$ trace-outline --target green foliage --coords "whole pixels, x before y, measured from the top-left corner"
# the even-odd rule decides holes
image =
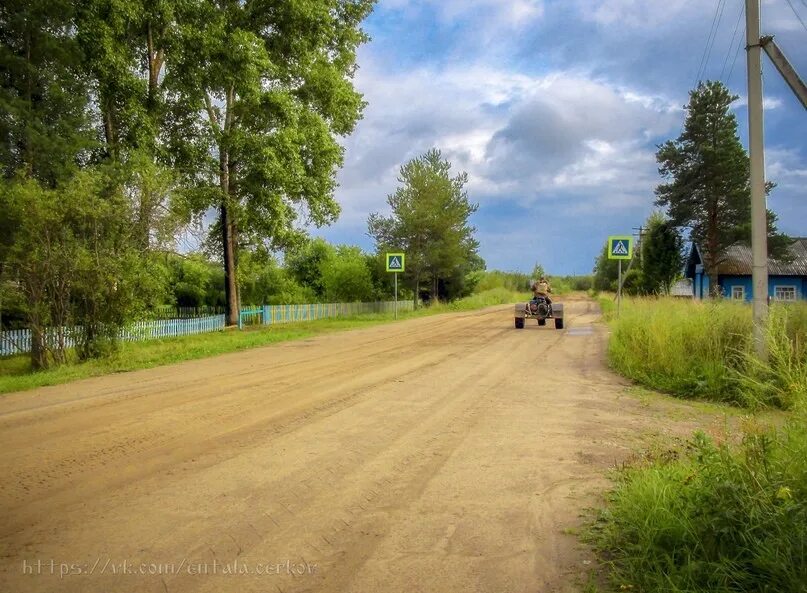
[[[65,0],[7,0],[0,7],[0,74],[0,170],[5,178],[10,178],[22,171],[51,188],[67,179],[80,164],[87,159],[94,143],[94,134],[90,123],[89,86],[81,70],[81,52],[70,31],[75,3]]]
[[[285,258],[285,266],[291,276],[301,285],[309,287],[314,293],[318,299],[324,298],[325,292],[322,275],[323,263],[334,256],[335,251],[334,247],[321,238],[316,238],[305,242],[288,251]]]
[[[593,287],[593,275],[577,275],[575,276],[551,277],[553,284],[558,284],[558,293],[572,291],[590,291]]]
[[[644,279],[642,270],[635,266],[627,271],[623,271],[623,276],[622,280],[623,288],[623,293],[627,295],[640,295],[643,291]]]
[[[593,288],[598,291],[607,291],[616,292],[617,288],[619,260],[611,259],[608,258],[608,246],[606,242],[596,260],[594,270]]]
[[[325,300],[329,302],[365,302],[373,299],[373,286],[371,274],[365,256],[358,247],[348,246],[339,246],[331,256],[321,262],[321,275]]]
[[[75,3],[75,38],[82,51],[84,69],[94,81],[95,97],[102,124],[106,156],[118,161],[128,150],[136,150],[156,158],[165,147],[160,137],[163,130],[165,111],[165,71],[166,55],[179,28],[175,13],[177,3],[164,0],[84,0]]]
[[[681,276],[684,262],[683,253],[683,241],[676,227],[660,213],[656,212],[652,214],[646,223],[646,233],[642,236],[641,247],[641,292],[648,295],[669,294],[672,286],[675,282]]]
[[[495,288],[504,288],[513,292],[527,292],[529,289],[531,277],[526,274],[519,272],[508,272],[496,270],[488,270],[490,271],[476,272],[479,278],[476,284],[476,290],[480,292],[486,291]]]
[[[807,369],[807,304],[775,305],[771,311],[771,320],[767,335],[771,355],[767,364],[759,361],[751,354],[751,311],[745,305],[726,302],[696,303],[671,299],[639,300],[624,302],[620,317],[612,320],[612,333],[609,345],[609,362],[619,373],[650,387],[684,397],[700,397],[754,407],[761,406],[794,407],[805,401]]]
[[[312,290],[299,284],[285,269],[280,266],[274,257],[263,250],[257,250],[253,252],[242,251],[239,262],[239,289],[241,301],[244,305],[253,305],[299,303],[309,303],[317,300]]]
[[[336,169],[342,164],[342,150],[336,138],[351,132],[365,104],[352,85],[357,47],[367,39],[359,26],[372,8],[373,0],[354,0],[347,3],[330,0],[301,0],[294,2],[270,3],[209,0],[178,5],[176,18],[181,24],[168,59],[167,87],[179,98],[176,109],[178,126],[173,134],[185,155],[190,155],[186,180],[195,190],[186,194],[196,212],[218,207],[227,296],[228,323],[235,323],[237,304],[235,285],[238,246],[243,243],[280,248],[299,239],[295,223],[302,212],[308,224],[322,225],[333,221],[340,210],[333,197]],[[216,163],[204,155],[217,154]]]
[[[751,421],[744,426],[742,443],[735,447],[722,438],[717,442],[702,433],[696,434],[683,458],[674,449],[656,457],[648,463],[631,466],[621,472],[617,486],[592,532],[594,541],[611,568],[614,584],[622,590],[720,593],[758,591],[803,592],[807,578],[807,453],[807,425],[803,416],[797,416],[782,431],[762,427]]]
[[[530,299],[530,295],[522,291],[514,291],[501,287],[479,292],[467,297],[447,303],[434,303],[429,306],[428,310],[433,313],[474,310],[497,305],[512,304]]]
[[[17,279],[34,340],[32,363],[35,369],[65,360],[64,333],[72,326],[80,326],[78,354],[82,358],[102,356],[113,347],[119,328],[134,318],[162,287],[156,282],[148,264],[140,256],[133,233],[131,208],[113,171],[106,169],[87,169],[75,175],[65,184],[55,189],[45,189],[35,180],[22,178],[10,181],[0,194],[0,207],[13,225],[13,233],[3,251],[4,272]],[[58,335],[53,339],[45,338],[45,328],[57,328]]]
[[[475,228],[469,224],[469,217],[479,208],[470,202],[464,189],[468,174],[462,173],[450,178],[451,163],[443,159],[439,150],[430,150],[423,156],[413,159],[401,167],[398,180],[401,185],[386,199],[393,213],[388,218],[373,212],[368,219],[369,234],[375,240],[378,253],[401,250],[406,253],[406,277],[416,298],[424,281],[431,285],[430,296],[438,299],[441,282],[453,282],[453,296],[469,292],[462,286],[469,273],[484,269],[484,263],[477,253],[478,243],[474,237]]]
[[[669,180],[656,188],[656,204],[667,208],[672,225],[690,228],[691,238],[701,246],[708,275],[712,276],[712,286],[716,286],[716,271],[725,248],[739,240],[750,241],[750,209],[749,160],[738,136],[736,118],[730,107],[737,98],[720,81],[701,83],[691,92],[683,131],[679,137],[660,146],[656,156],[660,174]],[[771,247],[781,246],[782,240],[775,238],[770,243]],[[769,232],[776,236],[775,226]],[[769,224],[773,224],[775,218],[769,218]],[[774,186],[769,184],[768,191]]]
[[[543,267],[540,263],[536,262],[534,266],[532,271],[531,280],[536,281],[540,280],[540,278],[545,277],[546,273]]]

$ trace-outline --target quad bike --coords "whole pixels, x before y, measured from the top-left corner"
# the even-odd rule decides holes
[[[545,326],[547,319],[553,319],[554,323],[555,329],[563,329],[564,324],[563,315],[563,304],[554,302],[548,303],[544,297],[536,297],[527,303],[520,303],[515,305],[515,329],[524,329],[525,319],[537,319],[538,326]]]

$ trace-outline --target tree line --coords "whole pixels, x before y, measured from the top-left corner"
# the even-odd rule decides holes
[[[9,0],[0,6],[0,162],[2,172],[0,250],[2,291],[20,296],[33,338],[32,364],[37,369],[54,360],[44,334],[45,327],[82,326],[80,357],[99,356],[115,336],[118,327],[161,299],[160,252],[171,250],[177,233],[190,225],[206,227],[206,245],[222,266],[227,324],[236,324],[239,307],[239,266],[268,252],[294,247],[304,241],[303,227],[330,224],[340,212],[334,194],[336,172],[344,156],[338,138],[352,132],[365,104],[353,85],[357,47],[368,39],[361,27],[375,0],[300,0],[293,2],[261,2],[254,0],[198,0],[193,2],[138,0]],[[214,213],[214,223],[200,224]]]
[[[31,364],[35,369],[66,361],[65,332],[81,328],[73,337],[80,360],[104,355],[114,348],[121,327],[167,306],[224,308],[227,325],[237,324],[241,304],[373,300],[392,296],[392,276],[384,270],[383,252],[393,250],[407,253],[407,269],[402,278],[401,298],[449,300],[470,294],[485,268],[469,218],[477,209],[465,193],[466,173],[451,174],[451,164],[435,149],[402,165],[398,188],[388,197],[389,212],[369,216],[368,233],[375,241],[374,253],[310,238],[305,230],[335,222],[341,209],[333,195],[344,152],[338,140],[352,132],[366,104],[353,85],[357,48],[368,39],[361,27],[375,0],[303,0],[265,3],[254,0],[132,0],[10,0],[0,6],[0,282],[0,326],[26,326],[32,333]],[[177,239],[191,232],[195,251],[179,253]]]
[[[624,279],[624,289],[636,294],[666,294],[682,273],[684,236],[698,244],[704,257],[704,266],[713,291],[718,287],[717,273],[727,247],[738,242],[750,244],[751,230],[750,166],[748,156],[739,139],[736,117],[732,111],[732,104],[739,98],[718,81],[701,82],[690,93],[682,133],[676,138],[659,145],[656,154],[660,175],[665,179],[655,190],[655,205],[664,210],[652,215],[645,224],[648,233],[642,236],[638,259]],[[599,291],[616,289],[617,261],[607,259],[607,246],[596,259],[594,285]],[[768,210],[768,250],[771,257],[785,259],[791,239],[776,229],[776,215]],[[770,181],[766,185],[767,194],[776,186]]]

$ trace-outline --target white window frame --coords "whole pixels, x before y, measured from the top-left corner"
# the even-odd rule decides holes
[[[776,285],[774,288],[774,300],[778,301],[787,302],[795,302],[797,299],[797,291],[795,285]],[[785,290],[792,294],[792,298],[782,298],[779,293],[780,290]]]
[[[745,300],[745,286],[741,285],[731,285],[731,300]]]

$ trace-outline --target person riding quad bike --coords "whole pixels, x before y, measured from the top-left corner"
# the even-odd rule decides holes
[[[528,312],[537,310],[541,301],[545,302],[548,307],[548,316],[551,316],[552,307],[551,306],[552,302],[549,296],[551,292],[551,288],[545,277],[541,277],[539,281],[532,283],[530,288],[534,295],[532,300],[528,304]]]

